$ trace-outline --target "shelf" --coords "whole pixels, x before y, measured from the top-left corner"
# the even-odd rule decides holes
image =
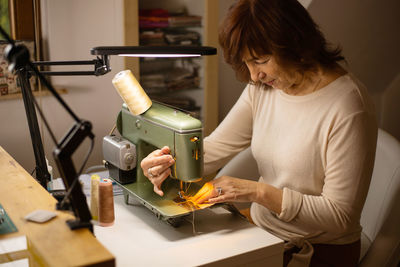
[[[201,1],[195,0],[170,0],[166,1],[150,0],[124,0],[124,45],[140,45],[140,34],[145,31],[151,31],[156,29],[145,28],[139,29],[139,8],[143,9],[160,8],[172,10],[182,10],[182,4],[189,15],[202,16],[201,25],[186,27],[176,27],[159,28],[159,31],[177,30],[181,29],[186,30],[193,30],[200,34],[200,43],[204,46],[210,46],[218,48],[218,32],[217,28],[219,11],[218,12],[219,1],[211,0],[205,0]],[[204,131],[204,135],[208,135],[215,129],[218,124],[218,56],[214,55],[194,59],[194,62],[199,64],[199,76],[201,89],[193,90],[189,89],[184,91],[179,91],[179,96],[183,96],[192,97],[196,102],[196,106],[201,107],[201,116],[203,123]],[[124,59],[125,68],[130,69],[141,83],[145,84],[142,74],[151,72],[152,67],[145,63],[149,63],[150,59],[142,60],[128,57]],[[164,93],[166,97],[170,97],[176,93],[173,91]],[[167,60],[159,61],[161,65],[169,65]],[[152,43],[148,39],[147,43]],[[175,59],[174,61],[180,62]]]
[[[178,93],[184,91],[190,91],[203,90],[203,88],[197,87],[189,87],[191,88],[187,88],[178,90],[167,90],[159,92],[148,92],[149,95],[154,96],[161,96],[167,94],[173,94]]]

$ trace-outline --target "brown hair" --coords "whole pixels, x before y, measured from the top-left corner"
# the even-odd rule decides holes
[[[219,29],[219,42],[223,50],[225,61],[233,67],[239,80],[247,82],[251,81],[249,71],[243,61],[243,56],[246,50],[250,52],[252,56],[260,56],[272,54],[281,66],[292,67],[305,72],[313,69],[318,65],[326,67],[333,67],[337,61],[343,60],[340,47],[330,48],[323,35],[305,8],[296,0],[238,0],[230,9]]]

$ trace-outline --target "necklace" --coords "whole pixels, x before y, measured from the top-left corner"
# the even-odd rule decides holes
[[[315,84],[315,85],[311,91],[308,91],[305,87],[304,89],[299,91],[297,95],[305,95],[310,94],[316,91],[317,91],[318,88],[322,81],[323,77],[323,73],[319,73],[318,75],[319,79],[318,80]]]
[[[316,91],[322,80],[322,77],[320,76],[318,81],[313,89],[310,93],[312,93]]]
[[[315,85],[311,91],[309,91],[305,88],[303,87],[302,89],[300,88],[289,90],[291,89],[283,89],[284,92],[291,95],[296,95],[298,96],[310,94],[316,91],[322,80],[322,76],[319,76],[319,80],[315,83]]]

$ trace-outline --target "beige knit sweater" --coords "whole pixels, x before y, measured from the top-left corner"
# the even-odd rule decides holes
[[[213,133],[204,140],[205,162],[205,172],[210,173],[219,169],[236,154],[250,145],[253,154],[257,162],[260,175],[259,182],[270,184],[283,190],[282,213],[276,214],[256,203],[252,203],[251,216],[256,224],[279,237],[301,247],[305,241],[312,243],[347,244],[360,239],[361,226],[359,222],[360,216],[368,190],[373,167],[377,134],[377,127],[373,105],[368,96],[365,88],[350,74],[345,74],[316,92],[302,96],[291,96],[280,90],[268,88],[257,88],[253,85],[248,85],[237,102],[223,121]]]

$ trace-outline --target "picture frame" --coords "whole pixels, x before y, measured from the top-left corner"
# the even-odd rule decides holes
[[[40,6],[40,0],[0,0],[0,24],[5,31],[9,34],[12,39],[16,40],[16,43],[25,45],[28,49],[30,53],[31,60],[36,61],[41,60],[42,56],[41,47]],[[3,57],[4,49],[7,45],[7,43],[4,38],[0,38],[0,99],[8,97],[6,96],[20,95],[20,87],[17,81],[15,73],[11,73],[8,69],[8,64]],[[30,81],[32,91],[38,91],[38,81],[33,77]]]

